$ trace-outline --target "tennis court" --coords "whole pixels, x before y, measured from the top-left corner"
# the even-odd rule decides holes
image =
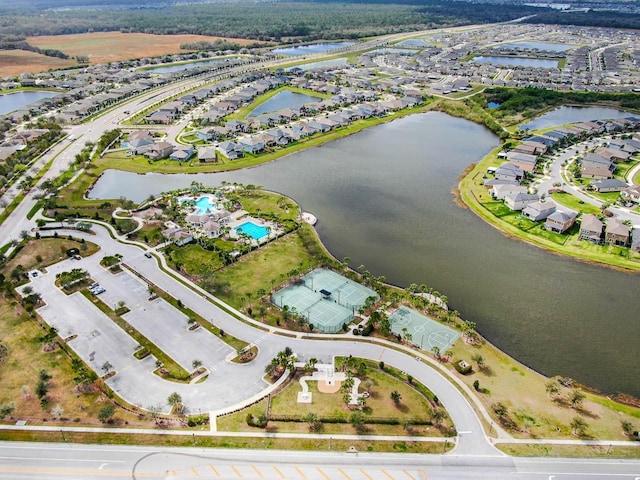
[[[323,269],[317,269],[304,276],[300,284],[291,285],[280,290],[272,295],[272,302],[282,309],[285,305],[290,309],[294,309],[316,328],[326,333],[334,333],[340,330],[344,324],[351,322],[356,312],[365,302],[368,297],[373,296],[378,297],[375,291],[354,282],[332,271]]]
[[[450,347],[459,336],[458,332],[435,321],[415,311],[405,307],[401,307],[392,313],[389,319],[391,323],[391,329],[393,333],[404,336],[407,334],[411,334],[411,341],[416,345],[426,350],[431,350],[435,345],[443,352]]]

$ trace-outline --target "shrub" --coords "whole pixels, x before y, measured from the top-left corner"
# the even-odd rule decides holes
[[[466,375],[470,374],[472,371],[472,366],[465,361],[461,360],[454,363],[454,365],[455,369],[461,374]]]

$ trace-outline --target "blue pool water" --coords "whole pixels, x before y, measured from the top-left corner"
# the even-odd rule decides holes
[[[194,203],[198,210],[195,212],[199,215],[202,215],[208,212],[212,213],[217,211],[215,204],[210,197],[202,196]],[[190,200],[186,198],[180,199],[180,203],[184,203]]]
[[[251,222],[246,222],[241,225],[235,228],[236,232],[240,233],[241,232],[246,234],[253,238],[253,239],[258,240],[266,236],[267,236],[268,232],[267,228],[262,226],[257,225]]]

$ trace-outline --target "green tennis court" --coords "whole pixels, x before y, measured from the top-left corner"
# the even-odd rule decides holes
[[[392,332],[403,337],[407,334],[411,335],[411,341],[417,346],[426,350],[430,350],[436,346],[443,352],[450,347],[459,336],[458,332],[435,321],[415,311],[405,307],[400,307],[392,313],[389,318]]]
[[[304,276],[300,284],[290,285],[273,294],[272,301],[277,307],[293,309],[317,329],[326,333],[334,333],[352,321],[356,312],[365,302],[368,297],[373,296],[378,297],[375,291],[354,282],[334,272],[324,269],[317,269]]]

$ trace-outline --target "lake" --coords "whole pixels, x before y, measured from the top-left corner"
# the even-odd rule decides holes
[[[490,56],[476,56],[469,61],[481,64],[490,64],[498,66],[508,66],[515,67],[519,66],[537,68],[545,68],[549,69],[558,67],[558,61],[556,60],[516,57]]]
[[[224,63],[226,61],[222,59],[215,60],[209,60],[193,62],[172,65],[147,68],[146,70],[152,73],[171,73],[181,71],[198,67],[208,66],[212,66],[216,64]]]
[[[353,45],[356,42],[326,42],[316,44],[295,46],[291,47],[279,48],[272,50],[272,53],[290,56],[306,55],[326,52],[328,51],[346,47]]]
[[[519,128],[533,130],[544,129],[555,126],[575,122],[579,122],[595,120],[616,119],[639,115],[606,107],[576,107],[562,106],[542,115],[527,123],[524,124]]]
[[[335,67],[342,66],[347,64],[347,59],[344,57],[340,58],[336,58],[328,60],[296,65],[292,67],[288,67],[284,69],[287,72],[295,68],[306,70],[311,70],[317,68]]]
[[[420,38],[415,38],[417,39],[411,39],[405,40],[396,44],[397,46],[408,47],[415,47],[422,48],[434,45],[430,42]]]
[[[36,90],[31,90],[27,91],[22,91],[0,95],[0,115],[22,109],[25,107],[42,99],[53,97],[60,94],[56,92]]]
[[[266,113],[273,112],[287,108],[296,108],[308,103],[319,102],[317,101],[323,100],[319,97],[294,92],[286,90],[286,91],[281,92],[258,106],[247,117],[255,117]]]
[[[499,142],[489,130],[468,121],[433,112],[407,117],[366,130],[337,141],[288,156],[256,168],[218,174],[180,175],[139,175],[107,170],[90,193],[90,198],[117,198],[124,195],[136,201],[197,181],[209,185],[219,185],[222,181],[252,183],[289,195],[318,217],[317,231],[327,248],[339,259],[349,255],[353,267],[363,264],[375,275],[385,275],[389,282],[401,286],[423,283],[447,295],[451,307],[460,311],[464,319],[476,322],[478,330],[497,346],[532,368],[548,375],[562,374],[605,391],[623,391],[640,397],[640,365],[637,359],[637,346],[640,342],[638,319],[629,312],[640,311],[638,277],[572,260],[508,238],[470,212],[455,205],[451,192],[465,167],[479,160]]]
[[[537,50],[551,52],[564,52],[576,47],[575,45],[561,44],[557,43],[526,41],[522,41],[518,42],[508,43],[494,46],[493,49],[505,49],[524,50]]]

